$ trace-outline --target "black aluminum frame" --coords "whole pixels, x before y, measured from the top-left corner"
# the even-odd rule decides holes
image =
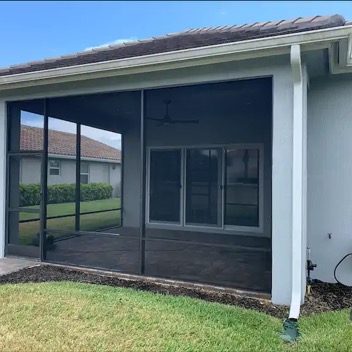
[[[75,205],[75,230],[78,231],[80,230],[80,209],[81,187],[81,183],[80,179],[81,169],[81,124],[77,123],[76,128],[76,180],[76,184]]]
[[[145,212],[146,208],[146,149],[145,116],[145,91],[141,89],[141,100],[140,133],[140,189],[140,220],[139,243],[139,253],[140,257],[139,268],[139,274],[143,276],[145,269],[145,222],[146,216]]]
[[[48,177],[47,173],[48,165],[48,118],[47,103],[47,99],[44,99],[44,130],[43,143],[44,157],[42,161],[41,180],[41,206],[40,233],[39,250],[40,248],[40,260],[43,261],[46,259],[46,237],[45,230],[47,223],[47,189]]]

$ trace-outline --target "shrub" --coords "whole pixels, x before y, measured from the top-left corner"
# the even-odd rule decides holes
[[[113,188],[110,184],[98,183],[95,183],[91,184],[81,184],[81,201],[89,201],[101,199],[107,199],[112,197]]]
[[[25,206],[38,205],[40,202],[40,185],[38,184],[20,184],[20,206]]]
[[[75,201],[76,189],[75,184],[58,184],[56,185],[52,185],[48,186],[47,199],[47,203],[50,204],[62,203],[73,202]]]
[[[48,204],[75,202],[76,190],[75,184],[58,184],[48,186],[47,199]],[[90,201],[103,199],[107,199],[112,197],[113,188],[110,184],[100,183],[94,183],[90,184],[81,184],[81,201]],[[40,204],[40,184],[20,184],[20,206],[28,206]]]

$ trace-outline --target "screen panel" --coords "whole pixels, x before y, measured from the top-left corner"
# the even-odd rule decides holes
[[[168,222],[179,223],[181,219],[181,214],[180,210],[181,202],[181,149],[177,149],[173,150],[150,150],[150,174],[149,205],[149,221]]]

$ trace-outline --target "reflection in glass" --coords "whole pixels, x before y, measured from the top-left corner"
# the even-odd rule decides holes
[[[21,125],[20,136],[20,151],[43,151],[44,126],[44,117],[45,116],[26,111],[21,111],[21,117],[20,121]]]
[[[150,221],[176,222],[180,222],[180,203],[181,181],[181,150],[151,150],[150,155],[150,192],[149,217]]]
[[[8,104],[9,111],[8,122],[9,127],[8,144],[9,157],[8,162],[8,205],[10,209],[7,214],[8,230],[8,245],[15,245],[7,249],[9,254],[21,255],[35,257],[39,257],[40,208],[41,196],[41,172],[43,144],[44,106],[44,100],[33,100],[31,101],[24,101]],[[20,153],[25,151],[25,153],[14,155],[10,153]]]
[[[82,125],[81,127],[80,184],[80,231],[86,231],[99,232],[116,227],[120,226],[121,222],[121,196],[120,192],[121,184],[121,136],[116,133]]]
[[[41,176],[41,156],[36,154],[14,155],[9,156],[9,174],[10,176],[8,182],[9,196],[8,203],[11,208],[38,206],[39,210],[40,198],[40,192],[41,188],[40,184]]]
[[[39,239],[40,227],[39,214],[14,211],[10,211],[9,214],[9,223],[11,230],[9,233],[9,244],[37,246],[39,245]]]
[[[225,225],[248,226],[255,227],[259,227],[259,206],[258,202],[259,196],[259,151],[256,149],[228,148],[226,151],[226,170],[225,215]]]
[[[76,178],[76,124],[71,122],[66,121],[55,118],[49,117],[48,122],[48,177],[47,200],[47,222],[46,227],[49,229],[64,231],[75,231],[75,216]],[[55,234],[55,238],[63,237],[67,236],[67,232],[60,234]]]
[[[58,160],[49,160],[49,175],[59,176],[60,174],[60,161]]]
[[[88,184],[89,182],[89,163],[85,162],[81,162],[80,173],[80,183],[83,184]]]

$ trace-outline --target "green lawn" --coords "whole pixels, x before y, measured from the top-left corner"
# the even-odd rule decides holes
[[[93,231],[108,227],[117,226],[120,224],[120,210],[103,213],[81,215],[80,226],[81,224],[81,230],[89,231]],[[81,202],[81,213],[93,211],[106,210],[120,207],[120,198],[111,198],[113,199],[108,199],[85,202]],[[20,239],[22,244],[31,244],[33,239],[38,235],[40,223],[36,221],[20,224]],[[75,210],[75,203],[62,203],[60,204],[49,204],[47,207],[47,211],[48,217],[63,215],[74,214]],[[75,216],[58,219],[52,219],[47,221],[47,227],[52,229],[69,230],[74,230],[75,226]],[[26,213],[22,212],[20,215],[20,220],[33,219],[39,219],[39,215],[31,213]],[[39,209],[39,206],[26,207],[28,208]]]
[[[184,297],[175,297],[136,291],[130,289],[66,282],[55,283],[4,285],[0,286],[0,351],[57,351],[149,351],[159,352],[176,351],[200,351],[213,352],[232,351],[236,352],[261,351],[305,351],[309,352],[320,351],[351,351],[352,341],[352,329],[348,310],[300,319],[302,337],[299,343],[292,346],[287,345],[278,337],[282,324],[280,320],[261,313]]]

